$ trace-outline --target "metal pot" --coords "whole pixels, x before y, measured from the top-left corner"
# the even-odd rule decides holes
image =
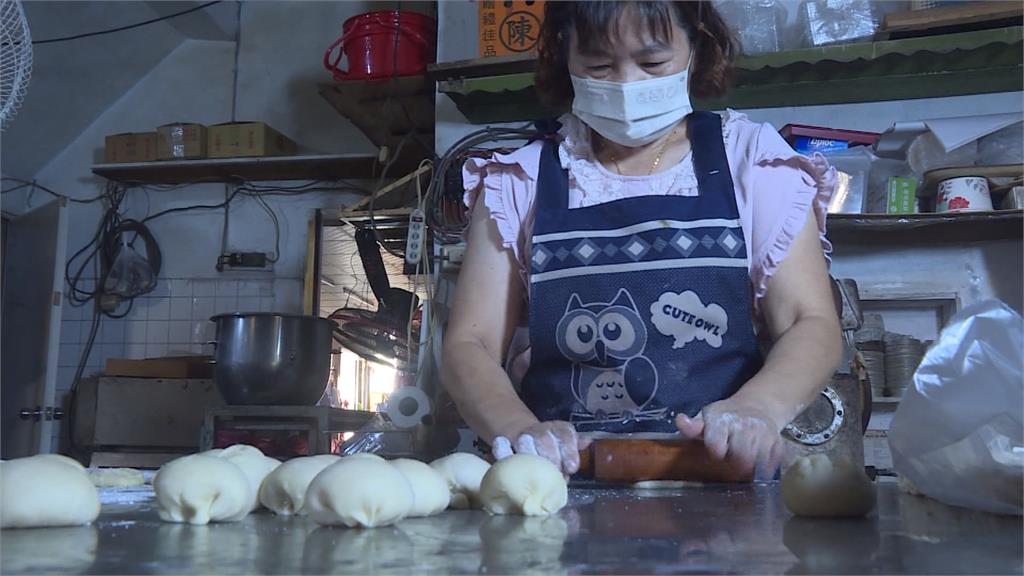
[[[327,319],[309,316],[268,313],[236,313],[218,315],[211,318],[216,325],[214,380],[225,401],[233,405],[315,405],[322,396],[327,385],[330,369],[333,323]]]

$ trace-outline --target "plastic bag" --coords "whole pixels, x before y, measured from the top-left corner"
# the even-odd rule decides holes
[[[893,420],[888,436],[895,470],[910,480],[923,494],[948,504],[997,513],[1021,515],[1024,508],[1024,374],[1022,370],[1022,350],[1024,346],[1024,319],[999,301],[985,301],[965,309],[954,317],[928,352],[914,376],[914,385],[907,389]]]
[[[104,292],[127,298],[133,298],[152,291],[156,287],[157,279],[149,262],[138,253],[124,240],[111,266],[104,283]]]
[[[744,54],[759,54],[775,52],[783,49],[782,32],[787,20],[786,8],[776,0],[718,0],[715,4],[720,13],[734,31],[736,29]]]

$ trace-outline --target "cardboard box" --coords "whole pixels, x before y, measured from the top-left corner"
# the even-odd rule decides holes
[[[143,133],[125,133],[105,136],[104,162],[111,163],[146,162],[156,160],[156,152],[157,136],[156,132],[147,132]]]
[[[210,158],[252,157],[273,156],[287,156],[295,154],[297,147],[296,143],[263,122],[235,122],[215,125],[210,127],[208,135],[208,153]]]
[[[544,1],[529,2],[522,0],[503,1],[482,0],[478,3],[479,57],[503,56],[536,52],[540,29],[544,13]]]
[[[212,378],[213,370],[210,356],[183,356],[145,359],[133,359],[111,358],[106,360],[105,376],[144,378]]]
[[[174,123],[161,126],[157,129],[157,159],[166,160],[202,159],[207,157],[207,127],[201,124],[193,123]]]

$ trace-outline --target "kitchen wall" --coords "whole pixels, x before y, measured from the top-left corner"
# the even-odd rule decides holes
[[[102,161],[103,136],[111,133],[148,130],[167,122],[190,121],[211,124],[233,120],[264,120],[299,143],[301,153],[376,153],[372,143],[317,95],[316,84],[332,80],[321,64],[324,50],[339,36],[342,21],[356,14],[394,5],[387,2],[291,2],[226,2],[238,20],[238,42],[189,39],[183,36],[133,84],[115,87],[119,95],[36,172],[4,166],[4,174],[30,179],[68,196],[86,199],[102,191],[105,180],[91,175],[91,164]],[[343,207],[358,198],[356,194],[329,192],[290,197],[266,197],[281,222],[280,260],[266,270],[218,273],[214,268],[225,224],[222,209],[174,214],[152,221],[150,227],[162,250],[163,266],[157,291],[138,299],[127,319],[104,319],[85,373],[98,371],[109,357],[144,357],[181,352],[199,352],[212,335],[207,320],[212,313],[242,311],[301,312],[308,224],[316,207]],[[55,98],[47,62],[71,51],[108,51],[110,59],[95,58],[97,64],[74,77],[79,85],[103,84],[118,74],[116,61],[130,57],[138,43],[93,44],[89,38],[61,45],[63,50],[37,51],[37,74],[29,98]],[[240,197],[231,206],[227,235],[228,250],[274,252],[274,230],[269,217],[253,199]],[[205,184],[169,189],[132,189],[126,202],[128,216],[137,218],[172,207],[223,202],[225,185]],[[68,390],[89,328],[90,311],[65,305],[59,364],[58,394]],[[73,254],[94,235],[101,210],[99,204],[71,204],[68,255]],[[18,214],[51,200],[46,194],[20,191],[3,197],[4,211]],[[28,126],[44,126],[45,110],[23,109],[19,121]],[[4,157],[15,141],[45,141],[52,135],[44,129],[28,140],[4,137]],[[144,29],[156,39],[177,34],[163,23]],[[118,17],[114,23],[91,20],[73,30],[106,28],[124,22]],[[75,106],[74,87],[63,84],[63,105]],[[36,11],[36,20],[60,18],[60,11]],[[143,3],[114,3],[133,8]],[[53,141],[65,136],[53,133]]]

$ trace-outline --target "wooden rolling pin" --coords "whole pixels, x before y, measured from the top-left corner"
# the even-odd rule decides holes
[[[702,482],[749,482],[752,475],[739,472],[732,463],[711,457],[702,441],[696,440],[599,439],[594,441],[587,449],[580,452],[580,463],[579,477],[604,482],[619,484],[651,480],[678,480]]]

